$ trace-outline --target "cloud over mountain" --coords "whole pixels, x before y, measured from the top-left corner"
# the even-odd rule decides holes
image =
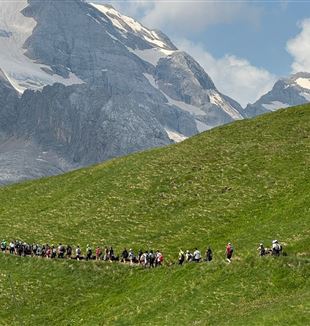
[[[231,55],[226,55],[223,57],[218,59],[213,56],[200,44],[195,44],[187,40],[180,40],[177,44],[181,49],[191,54],[204,68],[209,74],[214,81],[220,91],[234,98],[243,106],[257,99],[271,89],[276,79],[276,77],[265,69],[254,66],[248,60]]]
[[[299,23],[299,25],[301,32],[295,37],[291,39],[287,42],[287,51],[291,54],[294,59],[292,66],[292,71],[295,73],[301,71],[306,71],[306,72],[310,71],[310,18],[308,18]]]

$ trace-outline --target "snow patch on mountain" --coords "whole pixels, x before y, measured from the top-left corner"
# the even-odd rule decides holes
[[[169,49],[169,47],[160,37],[156,32],[148,29],[143,26],[138,22],[132,18],[121,14],[110,5],[105,5],[93,3],[88,3],[104,14],[111,22],[115,27],[122,31],[126,33],[130,32],[138,34],[143,37],[143,39],[153,46],[165,49]]]
[[[187,139],[188,137],[185,136],[181,134],[171,130],[167,129],[164,130],[167,132],[169,138],[175,142],[178,143],[183,141]]]
[[[171,50],[167,50],[160,48],[154,48],[142,50],[138,49],[133,49],[129,47],[127,47],[128,50],[143,60],[155,66],[157,65],[159,60],[164,57],[166,57],[170,55],[176,51]]]
[[[297,78],[295,82],[297,83],[295,84],[297,84],[303,88],[308,89],[310,90],[310,79],[306,78],[300,78],[302,77],[298,78]]]
[[[26,17],[22,14],[22,10],[28,6],[27,0],[22,0],[18,1],[8,1],[1,2],[0,11],[0,30],[6,31],[6,37],[0,36],[0,67],[14,88],[20,93],[29,88],[32,89],[41,89],[48,84],[51,85],[57,82],[67,85],[80,84],[84,82],[72,73],[69,74],[69,78],[64,78],[56,74],[52,74],[50,67],[40,64],[29,58],[25,55],[26,50],[24,48],[25,41],[31,36],[33,31],[36,26],[36,22],[34,19]]]

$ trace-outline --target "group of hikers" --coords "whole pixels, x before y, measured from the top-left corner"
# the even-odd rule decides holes
[[[56,259],[56,258],[63,259],[88,260],[120,261],[120,262],[134,264],[140,264],[144,266],[155,267],[162,265],[164,259],[163,255],[159,250],[155,251],[152,250],[148,251],[139,250],[136,255],[132,249],[127,250],[125,247],[121,254],[122,255],[116,255],[114,251],[113,247],[106,247],[102,250],[98,245],[94,250],[87,244],[85,254],[82,253],[82,248],[78,245],[74,250],[70,244],[66,246],[61,243],[57,246],[47,244],[43,245],[37,244],[29,244],[18,240],[7,243],[6,239],[1,241],[1,251],[4,253],[8,253],[12,255],[23,256],[29,256]]]
[[[89,260],[119,261],[123,263],[136,264],[151,268],[163,265],[164,257],[160,250],[154,251],[153,250],[147,251],[139,250],[136,255],[133,249],[128,250],[125,248],[119,256],[115,254],[113,247],[106,247],[102,250],[98,245],[94,251],[88,244],[86,247],[85,255],[84,256],[79,245],[74,249],[69,245],[66,246],[61,243],[57,246],[51,245],[29,244],[18,240],[7,243],[6,239],[1,241],[1,251],[12,255],[23,256],[33,256],[53,259],[57,258],[64,259]],[[184,251],[180,248],[178,259],[178,264],[181,265],[186,262],[194,262],[198,263],[203,261],[208,262],[212,261],[213,257],[213,253],[210,245],[205,252],[205,257],[203,258],[200,251],[197,248],[192,252],[188,250]],[[258,247],[259,255],[262,256],[268,255],[279,256],[282,252],[282,246],[277,240],[273,240],[271,248],[265,248],[262,242]],[[231,263],[234,250],[233,245],[229,242],[226,246],[225,252],[227,262]]]

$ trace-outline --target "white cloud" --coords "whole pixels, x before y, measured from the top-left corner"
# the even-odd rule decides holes
[[[291,67],[293,73],[300,72],[310,72],[310,18],[309,18],[302,21],[299,25],[301,31],[295,38],[291,39],[287,42],[287,50],[293,57],[294,61]]]
[[[244,21],[255,25],[259,22],[262,12],[261,8],[250,3],[250,1],[221,1],[181,0],[146,0],[124,1],[112,0],[107,2],[119,10],[142,21],[147,27],[161,29],[171,29],[189,33],[203,30],[208,26],[216,24],[231,23],[238,21]],[[100,0],[92,0],[95,2],[99,2],[103,3],[108,1]]]
[[[226,55],[219,59],[214,58],[209,52],[207,52],[201,44],[195,44],[187,40],[183,40],[178,42],[177,43],[178,47],[193,56],[201,65],[210,76],[214,82],[218,90],[236,100],[244,107],[249,103],[253,103],[261,96],[270,90],[273,86],[276,80],[276,76],[264,69],[253,66],[250,62],[245,59],[239,58],[233,55]]]
[[[177,29],[184,32],[203,31],[207,26],[216,24],[231,23],[235,21],[244,21],[258,23],[261,11],[258,8],[248,4],[246,2],[200,1],[153,1],[153,8],[148,10],[143,18],[143,22],[151,27],[170,28]]]

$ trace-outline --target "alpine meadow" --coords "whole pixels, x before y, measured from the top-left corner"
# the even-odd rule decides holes
[[[310,105],[306,104],[218,127],[190,138],[181,143],[134,154],[57,176],[12,185],[0,188],[0,205],[1,237],[7,240],[18,239],[29,243],[70,244],[74,247],[78,245],[85,251],[86,246],[113,246],[118,253],[124,248],[161,250],[165,258],[163,266],[153,269],[116,262],[63,260],[12,256],[0,252],[0,325],[239,325],[310,325],[309,240],[310,218]],[[177,262],[179,250],[198,248],[204,251],[210,245],[213,251],[212,262],[190,263],[179,266]],[[273,238],[281,241],[285,255],[259,257],[257,249],[260,242],[270,247]],[[225,244],[231,241],[235,249],[233,260],[229,265],[225,259]]]

